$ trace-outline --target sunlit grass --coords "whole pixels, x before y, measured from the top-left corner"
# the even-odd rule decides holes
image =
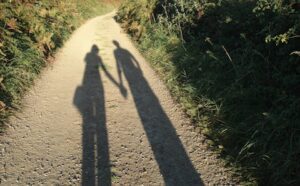
[[[61,47],[66,39],[69,37],[72,32],[86,20],[95,16],[101,15],[111,11],[116,7],[118,1],[100,0],[73,0],[69,1],[51,0],[38,1],[34,3],[12,0],[5,0],[0,3],[0,75],[1,82],[0,87],[0,99],[1,103],[0,114],[0,130],[4,130],[1,127],[9,114],[12,108],[18,108],[22,96],[27,89],[33,84],[34,80],[40,72],[42,68],[47,65],[47,58],[53,55],[57,49]]]

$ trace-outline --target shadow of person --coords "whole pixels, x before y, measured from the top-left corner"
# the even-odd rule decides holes
[[[111,176],[109,152],[108,139],[106,123],[105,103],[104,90],[101,75],[99,71],[100,67],[106,75],[115,85],[119,87],[123,96],[126,97],[127,93],[126,89],[118,84],[108,72],[103,64],[102,60],[98,54],[99,50],[97,46],[93,44],[91,51],[86,55],[85,60],[86,64],[84,74],[82,85],[76,88],[73,104],[77,107],[81,114],[83,119],[82,130],[82,143],[83,147],[82,158],[82,185],[92,186],[97,185],[111,185]]]
[[[138,62],[132,54],[127,50],[121,47],[117,41],[112,41],[116,48],[114,51],[118,69],[119,79],[121,79],[123,73],[128,82],[137,110],[153,152],[166,185],[203,185],[202,180],[192,164],[171,122],[161,106],[156,96],[150,87],[143,74]]]

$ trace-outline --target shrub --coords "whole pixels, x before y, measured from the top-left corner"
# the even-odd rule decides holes
[[[67,39],[71,32],[85,20],[88,18],[111,10],[113,6],[109,4],[105,4],[101,1],[93,0],[84,1],[76,0],[67,1],[53,0],[44,0],[40,1],[32,0],[5,0],[0,2],[0,91],[0,124],[2,124],[7,115],[10,108],[17,107],[21,96],[24,92],[32,83],[34,79],[41,70],[46,64],[46,59],[55,52],[56,49],[62,46],[63,42]],[[89,12],[88,7],[93,9]]]
[[[300,16],[297,1],[265,0],[244,0],[236,1],[232,0],[190,1],[164,0],[166,1],[126,1],[119,9],[117,20],[121,22],[125,28],[137,41],[138,45],[157,70],[162,73],[171,91],[178,99],[192,119],[198,124],[206,135],[215,142],[215,148],[227,162],[235,167],[241,172],[245,179],[263,185],[300,185],[300,164],[298,160],[300,153],[300,68],[299,43]],[[147,14],[142,10],[149,6]],[[135,28],[143,28],[141,33]]]

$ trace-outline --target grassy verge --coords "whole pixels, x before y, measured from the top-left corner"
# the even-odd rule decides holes
[[[300,62],[299,51],[300,17],[298,4],[293,1],[289,2],[265,0],[254,1],[250,0],[235,1],[231,0],[215,1],[188,1],[184,0],[164,1],[149,0],[151,1],[125,1],[119,10],[117,18],[136,41],[141,51],[157,71],[161,74],[174,97],[183,105],[187,113],[202,130],[206,134],[207,138],[213,140],[212,146],[228,164],[236,169],[237,174],[242,175],[247,183],[262,185],[300,185],[300,165],[299,161],[300,149]]]
[[[3,123],[9,114],[11,109],[18,107],[21,97],[27,89],[32,83],[43,67],[47,65],[46,59],[54,53],[56,49],[62,46],[64,42],[74,30],[88,18],[106,13],[113,10],[116,1],[86,0],[87,1],[75,0],[66,1],[54,0],[33,1],[13,0],[5,0],[0,2],[0,94],[0,131],[3,130]]]

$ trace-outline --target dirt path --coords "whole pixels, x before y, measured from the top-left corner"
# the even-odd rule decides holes
[[[53,67],[46,70],[33,88],[24,99],[24,108],[22,112],[11,118],[7,134],[1,137],[0,156],[0,185],[154,185],[234,185],[238,183],[232,178],[230,173],[216,157],[212,152],[208,151],[204,143],[204,138],[193,129],[179,107],[174,103],[165,87],[112,18],[113,13],[90,20],[77,30],[56,57]]]

